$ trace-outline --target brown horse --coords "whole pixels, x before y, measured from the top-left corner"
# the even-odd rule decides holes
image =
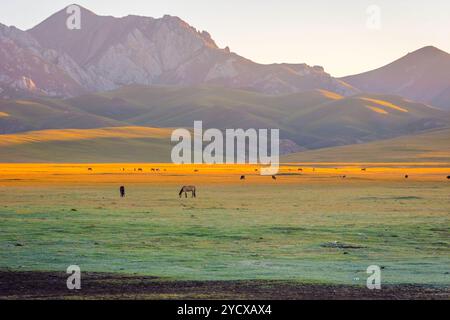
[[[196,198],[196,187],[194,186],[183,186],[179,193],[179,197],[181,198],[183,193],[184,193],[186,198],[187,198],[187,193],[190,192],[192,193],[192,198]]]

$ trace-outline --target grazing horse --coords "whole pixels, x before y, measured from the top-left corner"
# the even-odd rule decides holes
[[[196,198],[196,187],[194,186],[183,186],[179,193],[179,197],[181,198],[183,193],[184,193],[186,198],[187,198],[187,192],[191,192],[192,194],[192,198]]]
[[[119,190],[120,190],[120,195],[122,198],[125,197],[125,187],[123,186],[121,186]]]
[[[240,180],[245,180],[246,178],[245,174],[244,176],[243,174],[240,178]]]

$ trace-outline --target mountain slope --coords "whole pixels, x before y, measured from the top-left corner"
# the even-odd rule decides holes
[[[450,129],[446,128],[413,135],[404,136],[392,139],[362,144],[328,148],[317,150],[298,153],[288,155],[282,158],[282,162],[435,162],[450,163],[450,144],[449,140],[450,134]]]
[[[296,142],[300,145],[304,145],[311,149],[333,146],[360,143],[419,132],[424,130],[448,126],[449,122],[449,113],[423,104],[410,101],[397,96],[383,95],[371,95],[365,94],[336,100],[301,110],[291,116],[288,125],[298,134]]]
[[[317,90],[300,93],[274,96],[255,92],[219,87],[180,87],[166,86],[148,87],[134,85],[107,92],[85,95],[70,99],[40,99],[0,100],[0,111],[3,115],[0,119],[0,127],[3,133],[48,129],[120,127],[131,126],[191,128],[196,120],[202,120],[204,128],[228,129],[233,128],[280,129],[281,138],[291,140],[302,148],[313,149],[385,139],[450,125],[450,114],[446,111],[391,95],[361,95],[345,97],[329,91]]]
[[[34,99],[0,100],[0,111],[8,115],[0,118],[1,133],[9,133],[33,130],[56,128],[91,128],[134,125],[154,127],[192,127],[195,120],[204,120],[204,126],[223,129],[230,128],[279,128],[284,132],[290,132],[283,124],[295,110],[314,104],[324,103],[333,99],[337,94],[325,91],[313,91],[289,95],[273,96],[254,92],[217,87],[179,87],[165,86],[149,87],[133,85],[109,92],[91,94],[65,100],[57,99]],[[289,134],[294,136],[295,132]]]
[[[263,65],[255,63],[231,52],[228,48],[220,49],[208,33],[204,31],[200,32],[179,18],[167,15],[159,19],[137,16],[128,16],[121,18],[99,16],[88,10],[81,7],[81,30],[69,30],[66,26],[67,13],[63,9],[28,31],[42,46],[69,56],[83,71],[83,82],[79,72],[71,72],[72,77],[91,91],[98,91],[114,89],[124,85],[137,84],[150,85],[159,84],[191,86],[200,84],[219,85],[234,88],[243,88],[272,94],[289,93],[317,89],[325,89],[347,95],[357,93],[356,89],[340,80],[334,79],[320,67],[311,67],[304,64],[279,64]],[[70,73],[69,66],[66,72]]]
[[[360,74],[342,78],[342,80],[358,88],[364,92],[369,92],[387,94],[396,94],[417,101],[428,103],[450,110],[450,101],[448,93],[450,89],[450,54],[431,46],[428,46],[413,52],[385,66],[378,69]]]
[[[69,96],[83,93],[84,89],[64,70],[55,61],[65,62],[66,68],[76,68],[74,63],[68,56],[60,54],[53,50],[43,48],[34,38],[27,33],[13,27],[8,27],[0,24],[0,97],[6,95],[10,96],[24,94],[59,96]]]
[[[202,120],[205,128],[217,128],[221,129],[234,128],[279,128],[283,136],[290,139],[296,137],[296,132],[287,124],[293,113],[321,104],[342,98],[342,96],[328,91],[318,90],[275,96],[254,92],[218,87],[176,87],[160,86],[156,87],[134,86],[130,86],[108,92],[85,96],[80,103],[80,98],[69,99],[68,103],[75,106],[84,105],[83,109],[89,112],[94,112],[99,115],[105,115],[110,112],[109,104],[113,101],[120,101],[123,110],[136,110],[140,108],[141,114],[131,118],[121,119],[136,125],[167,127],[192,127],[195,120]],[[87,101],[98,101],[93,103]]]
[[[419,132],[423,130],[448,126],[450,122],[450,113],[423,104],[410,101],[397,96],[383,95],[361,95],[350,97],[344,97],[331,92],[320,90],[277,96],[270,96],[254,92],[216,87],[192,87],[188,88],[131,86],[85,98],[81,104],[77,98],[68,101],[73,105],[84,105],[84,110],[104,116],[110,112],[109,103],[116,101],[123,109],[135,114],[135,117],[117,118],[135,125],[166,127],[192,127],[195,120],[203,120],[205,128],[279,128],[283,138],[292,140],[302,147],[316,148],[365,142]],[[95,104],[91,104],[87,101],[99,101]]]
[[[431,104],[434,105],[438,106],[446,110],[450,110],[450,86],[445,90],[443,91],[432,99]]]

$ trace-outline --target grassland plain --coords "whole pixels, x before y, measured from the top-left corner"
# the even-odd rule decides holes
[[[153,276],[171,280],[285,280],[310,284],[340,284],[364,286],[367,278],[366,269],[370,264],[382,266],[382,280],[384,284],[413,284],[450,287],[450,202],[449,197],[450,185],[446,178],[447,168],[371,168],[364,172],[359,168],[368,164],[342,167],[304,167],[301,175],[296,165],[283,167],[277,181],[258,175],[253,167],[225,166],[221,168],[140,164],[132,165],[92,165],[93,172],[87,172],[87,165],[3,165],[0,177],[0,269],[10,271],[63,271],[71,264],[79,265],[84,271]],[[178,197],[179,186],[195,183],[199,190],[197,199]],[[127,188],[127,197],[120,200],[117,189],[123,183]],[[240,172],[248,175],[245,181],[238,180]],[[143,168],[143,173],[135,173],[135,168]],[[152,172],[150,168],[159,168],[159,173]],[[409,179],[404,178],[405,171],[411,175]]]

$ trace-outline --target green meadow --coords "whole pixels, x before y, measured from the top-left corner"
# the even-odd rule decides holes
[[[48,186],[43,185],[25,186],[17,185],[0,187],[0,269],[12,271],[65,271],[69,265],[79,265],[82,271],[107,272],[156,276],[172,280],[241,280],[258,279],[289,280],[307,283],[327,283],[365,285],[368,265],[382,266],[382,282],[392,284],[424,284],[444,286],[450,285],[450,186],[447,182],[360,181],[356,179],[341,183],[312,182],[307,184],[276,184],[272,185],[244,184],[198,184],[198,199],[178,198],[178,188],[171,185],[137,184],[127,185],[127,197],[120,200],[116,184],[99,184]]]

